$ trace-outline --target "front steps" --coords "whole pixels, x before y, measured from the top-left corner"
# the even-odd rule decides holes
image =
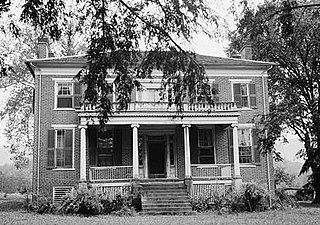
[[[187,215],[194,214],[191,208],[185,185],[183,181],[163,181],[155,180],[157,181],[143,182],[141,184],[143,188],[142,197],[142,214],[151,215],[182,215],[180,214]]]

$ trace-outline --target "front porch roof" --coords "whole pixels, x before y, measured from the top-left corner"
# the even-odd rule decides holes
[[[116,113],[109,117],[108,125],[128,125],[136,123],[139,124],[148,124],[171,125],[194,124],[202,124],[206,125],[213,124],[229,124],[238,123],[238,117],[240,114],[239,112],[217,113],[184,113],[178,114],[175,112],[156,113],[154,112],[139,112],[141,113],[133,112],[123,112],[119,113]],[[99,125],[98,113],[94,112],[79,112],[78,115],[80,119],[81,124],[95,125]]]

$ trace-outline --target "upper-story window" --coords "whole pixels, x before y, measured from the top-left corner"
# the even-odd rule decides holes
[[[257,107],[256,96],[256,91],[255,84],[251,83],[233,83],[233,99],[235,103],[236,101],[237,107],[242,108],[255,108]]]
[[[81,95],[80,90],[80,85],[78,82],[66,81],[56,81],[55,88],[55,108],[60,109],[70,109],[79,108],[80,106]]]

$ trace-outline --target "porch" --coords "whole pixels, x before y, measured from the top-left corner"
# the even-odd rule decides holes
[[[119,192],[133,180],[166,179],[192,180],[194,190],[204,188],[209,189],[233,186],[237,188],[241,182],[239,157],[238,134],[237,126],[239,113],[234,102],[223,102],[212,105],[200,103],[190,104],[184,103],[182,113],[177,114],[175,107],[168,107],[168,103],[142,102],[129,103],[128,109],[115,114],[111,117],[106,130],[102,132],[98,130],[99,124],[94,106],[85,105],[78,112],[80,120],[81,145],[80,178],[81,182],[89,182],[96,188],[118,187]],[[117,105],[113,105],[115,112]]]

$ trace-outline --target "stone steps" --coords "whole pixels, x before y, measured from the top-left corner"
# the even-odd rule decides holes
[[[189,200],[184,183],[180,181],[170,181],[172,180],[167,181],[161,180],[162,181],[158,181],[141,183],[143,188],[142,201],[142,214],[155,215],[187,215],[194,214],[191,208]]]

